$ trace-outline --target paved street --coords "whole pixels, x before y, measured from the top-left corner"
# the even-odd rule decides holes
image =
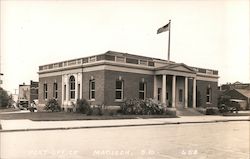
[[[143,158],[150,159],[167,158],[171,159],[184,158],[196,158],[203,159],[217,158],[234,159],[236,158],[249,159],[249,121],[239,121],[235,122],[204,123],[194,124],[165,125],[155,126],[133,127],[107,128],[80,129],[66,130],[38,131],[4,132],[0,133],[1,149],[1,154],[0,158],[7,159],[33,158],[37,159],[41,158],[82,158]]]

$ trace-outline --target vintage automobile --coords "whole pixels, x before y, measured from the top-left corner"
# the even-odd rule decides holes
[[[36,109],[37,111],[37,102],[38,104],[37,100],[34,100],[34,102],[33,100],[27,109],[31,112],[35,112]]]
[[[19,109],[23,110],[27,110],[28,106],[28,100],[27,100],[21,99],[23,100],[19,100],[17,106],[18,104]]]
[[[240,104],[238,102],[234,101],[228,101],[228,102],[220,104],[218,107],[218,108],[221,114],[222,113],[229,113],[227,112],[234,113],[235,111],[235,114],[236,112],[237,114],[240,109]]]

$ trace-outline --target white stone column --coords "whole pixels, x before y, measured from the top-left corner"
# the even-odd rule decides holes
[[[175,108],[176,106],[176,100],[175,102],[176,94],[176,77],[177,76],[173,75],[172,80],[172,107]]]
[[[62,92],[61,96],[62,102],[62,107],[64,104],[64,99],[65,101],[64,96],[64,85],[65,79],[65,75],[62,75]]]
[[[184,99],[185,103],[184,107],[187,108],[188,108],[188,77],[185,77],[185,92]]]
[[[196,108],[196,78],[193,78],[193,108]]]
[[[68,105],[69,97],[69,75],[67,75],[66,80],[66,105]]]
[[[79,76],[80,90],[80,99],[82,99],[82,83],[83,79],[81,78],[83,78],[83,74],[81,73],[80,72]]]
[[[158,76],[154,75],[154,97],[153,95],[154,99],[157,99],[158,94],[157,81],[157,77]]]
[[[78,95],[79,91],[78,93],[78,74],[76,74],[75,77],[75,103],[77,101]]]
[[[166,75],[162,75],[162,102],[165,107],[166,105]]]

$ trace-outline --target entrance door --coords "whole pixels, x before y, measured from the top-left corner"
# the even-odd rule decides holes
[[[184,108],[184,90],[180,88],[179,90],[178,88],[177,102],[177,106],[180,108]]]

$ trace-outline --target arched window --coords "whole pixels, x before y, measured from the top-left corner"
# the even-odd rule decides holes
[[[71,76],[69,80],[69,82],[70,90],[69,88],[70,94],[70,99],[75,99],[75,77],[73,76]]]

